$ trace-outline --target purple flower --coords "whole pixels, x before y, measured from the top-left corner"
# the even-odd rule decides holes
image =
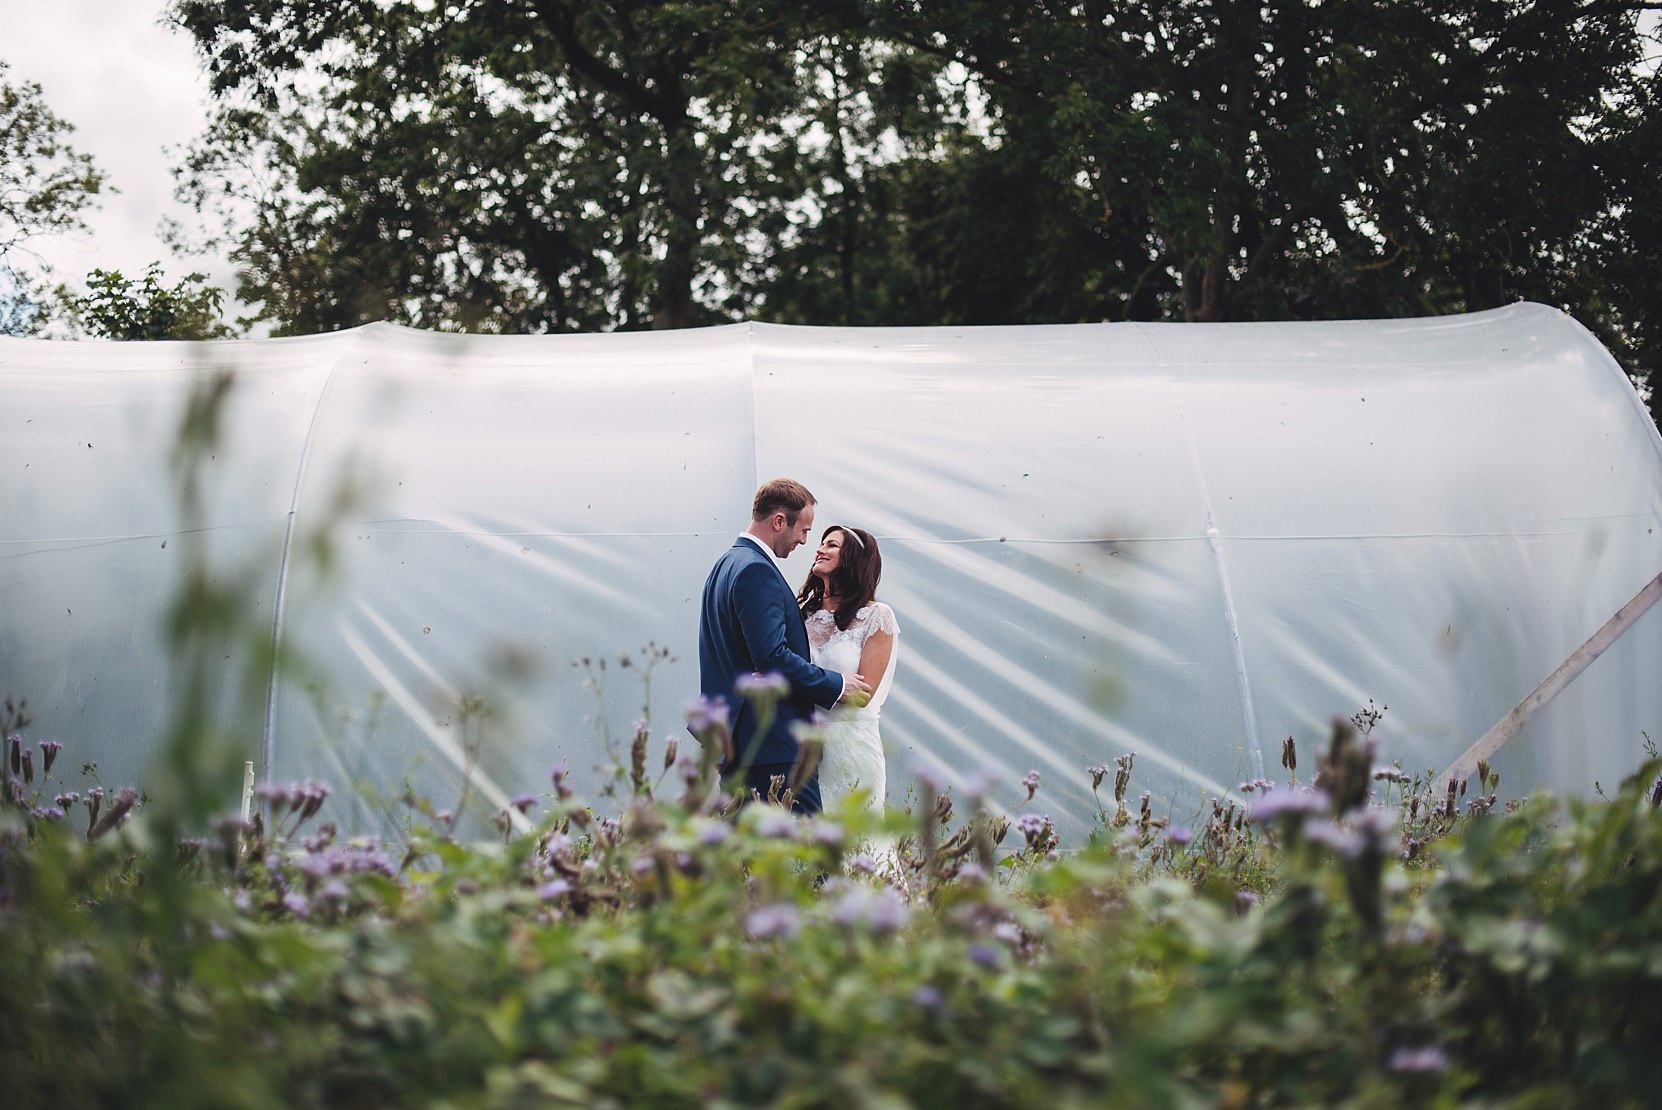
[[[712,729],[726,727],[729,722],[729,710],[724,698],[711,698],[701,695],[686,705],[685,713],[689,730],[696,736],[701,736]]]
[[[1313,842],[1326,846],[1338,855],[1347,859],[1354,859],[1361,855],[1364,845],[1363,837],[1353,830],[1343,827],[1328,819],[1323,818],[1307,822],[1304,826],[1304,833]]]
[[[556,878],[551,881],[539,886],[536,891],[538,897],[545,902],[551,902],[568,894],[574,889],[572,884],[565,878]]]
[[[1267,792],[1251,807],[1248,816],[1253,823],[1262,824],[1285,817],[1299,818],[1326,813],[1331,809],[1331,799],[1324,791],[1309,789],[1277,788]]]
[[[60,742],[50,740],[41,742],[39,746],[42,754],[42,775],[49,775],[55,760],[62,747]]]
[[[984,943],[975,943],[968,947],[966,954],[970,961],[980,967],[996,970],[1001,964],[1001,955],[998,949]]]
[[[981,801],[990,795],[1002,778],[1002,774],[997,768],[990,766],[983,766],[968,776],[964,783],[964,794],[972,803]]]
[[[850,872],[857,874],[872,874],[876,872],[878,865],[874,857],[867,853],[862,852],[856,854],[848,859],[847,866]]]
[[[1091,775],[1093,791],[1099,788],[1109,769],[1106,765],[1097,765],[1086,768],[1087,773]]]
[[[1167,832],[1167,840],[1175,849],[1183,849],[1192,841],[1192,831],[1184,825],[1172,825]]]
[[[811,826],[813,840],[817,843],[829,847],[838,847],[844,842],[844,833],[842,827],[835,822],[823,819],[814,821]]]
[[[790,688],[788,681],[781,675],[774,673],[753,673],[748,675],[740,675],[734,680],[733,687],[736,694],[751,700],[767,699],[772,700],[788,696]]]
[[[551,778],[552,786],[558,798],[562,799],[568,799],[572,796],[573,791],[566,781],[569,774],[568,762],[562,758],[551,770]]]
[[[729,826],[722,822],[710,821],[699,830],[698,839],[700,844],[711,847],[721,844],[729,838],[730,832]]]
[[[744,928],[759,940],[780,937],[788,939],[795,936],[800,928],[800,915],[795,906],[788,903],[779,903],[756,908],[745,917]]]
[[[896,890],[886,887],[876,892],[868,887],[851,883],[830,910],[831,919],[848,927],[863,927],[874,933],[891,933],[903,926],[910,912]]]
[[[1029,848],[1039,847],[1048,845],[1054,840],[1054,828],[1050,817],[1027,813],[1018,819],[1015,826],[1017,831],[1023,835]]]
[[[946,782],[934,764],[920,758],[912,762],[910,769],[912,776],[918,783],[932,793],[938,794],[945,789]]]
[[[911,996],[911,1001],[921,1008],[929,1010],[938,1016],[945,1012],[945,999],[939,989],[929,984],[924,984],[915,989]]]
[[[1031,801],[1035,794],[1040,784],[1040,775],[1038,771],[1034,770],[1028,773],[1022,780],[1022,785],[1026,788],[1027,794],[1027,800]]]
[[[297,917],[305,918],[309,916],[310,907],[306,898],[298,892],[291,891],[282,898],[282,905]]]
[[[758,835],[767,839],[791,839],[796,830],[796,819],[783,809],[773,806],[761,807],[762,811],[755,821],[755,830]]]
[[[1258,904],[1259,897],[1255,892],[1247,890],[1238,891],[1235,897],[1236,906],[1239,911],[1244,913]]]
[[[529,794],[522,794],[515,797],[510,804],[513,808],[524,814],[537,802],[536,796]]]
[[[1392,1055],[1388,1063],[1388,1068],[1393,1071],[1404,1073],[1421,1074],[1441,1073],[1449,1067],[1449,1061],[1446,1051],[1438,1045],[1428,1045],[1415,1048],[1399,1048]]]

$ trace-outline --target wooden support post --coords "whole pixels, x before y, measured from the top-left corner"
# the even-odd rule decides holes
[[[1659,573],[1517,705],[1453,763],[1438,781],[1453,779],[1464,780],[1474,773],[1478,762],[1490,760],[1496,752],[1511,740],[1538,710],[1547,704],[1578,676],[1662,596],[1662,573]]]

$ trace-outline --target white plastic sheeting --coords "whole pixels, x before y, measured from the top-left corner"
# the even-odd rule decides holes
[[[1305,779],[1333,715],[1386,704],[1379,755],[1412,771],[1445,767],[1662,568],[1662,446],[1624,374],[1584,329],[1554,309],[1526,305],[1428,321],[833,330],[743,324],[677,333],[465,338],[376,325],[324,337],[206,344],[0,343],[0,688],[28,700],[34,739],[62,739],[67,762],[95,759],[106,785],[153,778],[180,681],[164,624],[187,562],[201,558],[234,604],[230,634],[206,641],[227,728],[266,779],[333,782],[335,817],[364,830],[387,825],[406,786],[451,809],[472,766],[469,812],[482,819],[515,794],[542,792],[561,757],[588,790],[646,708],[657,758],[696,687],[696,603],[707,568],[744,525],[758,480],[789,474],[816,491],[820,521],[860,525],[878,535],[906,649],[883,722],[896,804],[922,764],[956,781],[996,768],[995,802],[1014,807],[1029,769],[1044,779],[1034,803],[1076,844],[1098,813],[1086,767],[1137,752],[1133,789],[1181,822],[1246,778],[1278,778],[1282,740],[1298,737]],[[1497,759],[1506,787],[1587,791],[1627,774],[1662,728],[1662,612],[1651,611],[1544,711]],[[188,397],[226,370],[235,375],[188,490],[177,435]],[[258,652],[275,640],[293,661],[268,694]],[[673,654],[650,674],[617,665],[651,643]],[[785,565],[794,581],[808,570],[802,550]]]

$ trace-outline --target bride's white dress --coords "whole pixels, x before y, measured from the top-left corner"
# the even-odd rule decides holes
[[[808,616],[807,627],[813,662],[824,668],[847,674],[859,673],[859,663],[866,640],[877,631],[887,632],[896,638],[884,673],[874,686],[872,699],[859,710],[841,706],[833,709],[825,735],[825,747],[819,770],[819,783],[823,809],[832,810],[857,788],[870,791],[868,806],[878,810],[885,804],[886,762],[878,726],[881,708],[888,694],[899,653],[899,628],[891,607],[876,601],[858,610],[848,629],[837,629],[833,612],[822,609]]]

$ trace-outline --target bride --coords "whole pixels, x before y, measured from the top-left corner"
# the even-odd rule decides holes
[[[879,711],[889,691],[897,655],[899,629],[891,607],[874,599],[883,566],[875,537],[861,529],[832,524],[823,534],[808,578],[797,597],[807,625],[813,663],[830,670],[860,674],[874,689],[870,701],[860,709],[841,705],[834,710],[826,730],[823,756],[818,770],[823,809],[830,812],[855,790],[869,791],[868,808],[881,809],[885,803],[886,771],[884,751],[878,729]]]

